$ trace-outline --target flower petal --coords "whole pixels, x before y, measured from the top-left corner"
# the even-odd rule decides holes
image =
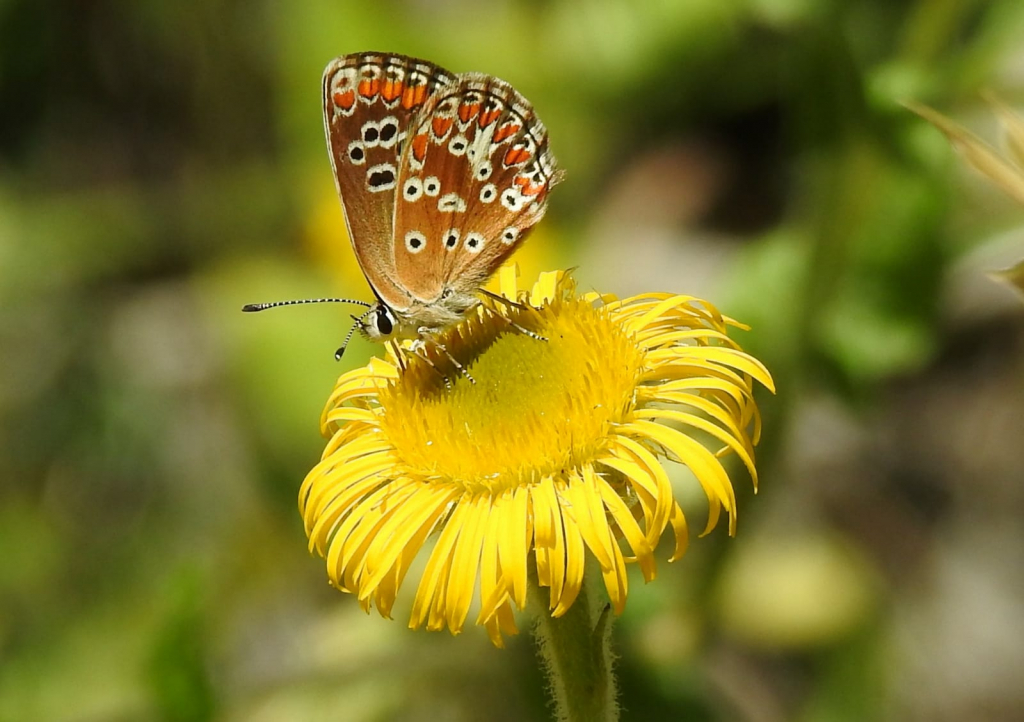
[[[511,583],[515,603],[521,609],[525,608],[527,596],[527,551],[532,534],[527,536],[528,527],[527,512],[530,491],[525,487],[519,487],[509,492],[505,492],[503,503],[507,509],[499,519],[499,558],[503,571]]]
[[[564,535],[566,556],[566,567],[565,582],[560,594],[556,605],[552,612],[552,616],[559,617],[565,614],[577,597],[582,587],[584,574],[585,552],[584,544],[578,528],[574,521],[563,514],[561,518]]]
[[[470,509],[460,531],[452,556],[452,563],[445,604],[449,630],[455,635],[460,632],[466,620],[478,577],[483,538],[491,515],[491,502],[488,494],[478,494],[470,500],[463,500],[463,504],[468,504]]]
[[[727,448],[737,454],[743,462],[752,478],[754,485],[757,485],[757,474],[751,449],[745,441],[743,432],[727,417],[719,415],[715,418],[726,428],[715,425],[704,419],[691,414],[671,409],[651,408],[649,409],[638,409],[634,415],[639,419],[669,419],[702,430],[725,444]]]
[[[410,628],[416,629],[427,623],[433,607],[435,596],[439,596],[439,588],[450,564],[451,552],[457,538],[463,519],[468,512],[469,507],[460,503],[458,499],[452,507],[452,512],[443,526],[441,533],[429,558],[415,596],[409,624]]]
[[[656,571],[652,545],[648,541],[624,501],[607,483],[599,479],[598,486],[604,504],[611,514],[633,551],[642,571],[645,581],[651,582],[656,576]]]
[[[414,539],[421,536],[425,538],[437,521],[460,492],[456,487],[430,486],[421,484],[415,493],[411,495],[401,508],[395,510],[376,534],[366,554],[366,575],[361,581],[360,599],[368,596],[395,567],[401,560]]]
[[[704,490],[714,513],[714,506],[721,503],[730,513],[730,533],[734,532],[735,518],[735,495],[729,478],[721,464],[713,454],[695,440],[673,429],[648,421],[638,420],[628,426],[637,434],[656,441],[678,457],[693,473]],[[710,519],[704,535],[713,528],[712,519],[718,520],[715,513]]]

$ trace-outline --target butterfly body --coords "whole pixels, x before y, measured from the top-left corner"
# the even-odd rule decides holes
[[[362,332],[373,340],[421,339],[457,322],[478,303],[477,290],[524,241],[546,210],[548,191],[559,179],[545,129],[527,100],[504,81],[478,73],[455,75],[429,62],[394,54],[368,52],[342,56],[329,63],[323,75],[323,111],[328,150],[354,253],[378,301],[359,321]]]

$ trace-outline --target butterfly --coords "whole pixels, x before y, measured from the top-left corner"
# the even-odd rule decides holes
[[[339,358],[355,329],[374,341],[426,340],[460,320],[480,302],[479,288],[511,256],[546,212],[548,192],[562,178],[548,146],[548,133],[529,102],[508,83],[481,73],[453,74],[431,62],[391,53],[361,52],[335,58],[323,73],[323,114],[329,157],[354,253],[376,299],[375,305],[339,298],[249,305],[242,310],[260,310],[278,305],[325,301],[360,303],[366,307],[337,354]]]

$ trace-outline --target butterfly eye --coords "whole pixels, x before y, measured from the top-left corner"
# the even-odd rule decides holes
[[[388,336],[394,331],[394,324],[392,315],[387,307],[382,306],[378,311],[376,315],[376,329],[381,336]]]

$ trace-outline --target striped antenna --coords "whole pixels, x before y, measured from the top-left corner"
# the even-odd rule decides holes
[[[340,362],[357,328],[362,327],[365,318],[372,313],[372,307],[371,309],[359,317],[352,315],[351,317],[354,322],[347,334],[342,345],[335,351],[335,360]]]
[[[256,312],[276,307],[294,305],[318,303],[344,303],[358,305],[367,308],[371,308],[373,304],[358,300],[339,298],[318,298],[312,299],[291,300],[250,304],[246,304],[242,309],[243,312]]]

